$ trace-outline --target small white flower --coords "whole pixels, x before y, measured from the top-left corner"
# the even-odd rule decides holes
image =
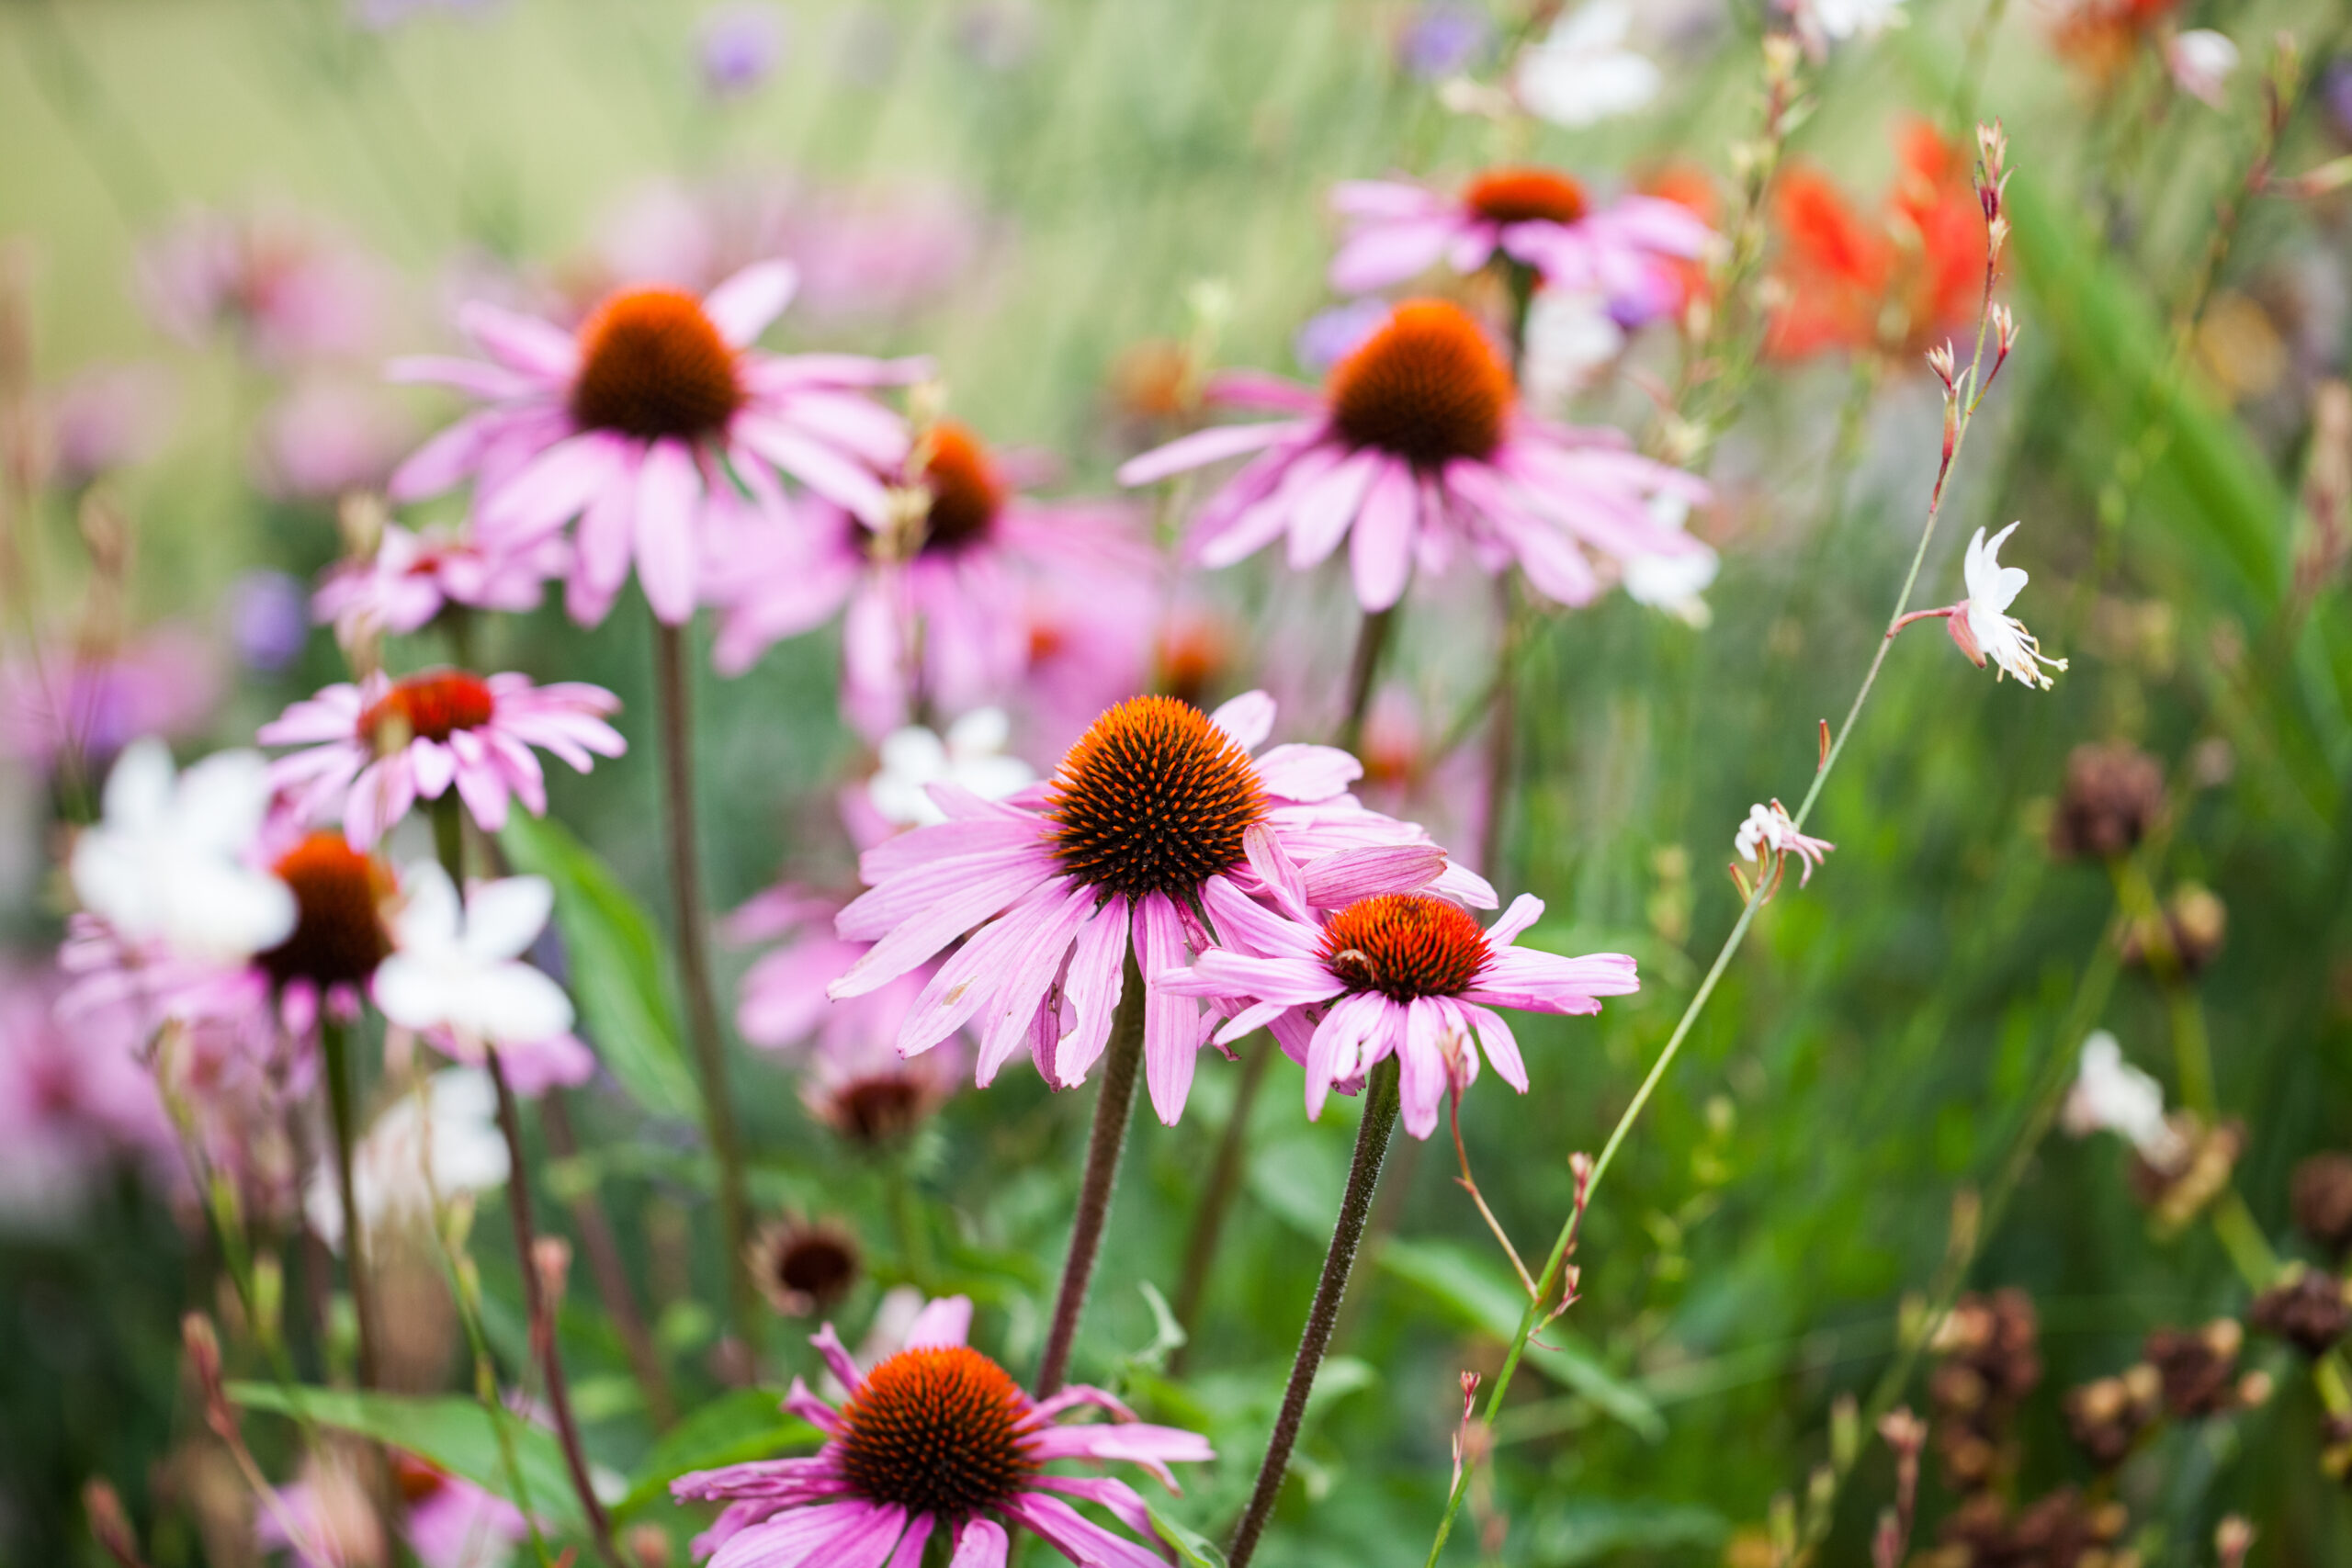
[[[364,1232],[372,1236],[394,1223],[432,1220],[435,1200],[498,1188],[510,1178],[509,1153],[495,1122],[496,1094],[486,1071],[460,1066],[433,1075],[421,1095],[405,1092],[376,1120],[353,1151],[354,1190]],[[305,1194],[305,1213],[317,1234],[337,1250],[343,1247],[342,1214],[334,1165],[328,1161],[314,1174]]]
[[[150,737],[134,742],[118,758],[106,784],[101,822],[83,832],[74,844],[69,873],[82,906],[128,943],[159,942],[179,956],[232,965],[277,945],[292,931],[297,913],[293,895],[282,880],[246,863],[269,805],[266,762],[257,752],[240,750],[214,754],[177,776],[164,742]]]
[[[1735,847],[1740,858],[1750,863],[1778,863],[1781,857],[1793,854],[1802,862],[1800,887],[1809,882],[1810,870],[1820,864],[1836,847],[1832,842],[1803,834],[1780,801],[1774,798],[1769,805],[1754,804],[1736,833]],[[1759,875],[1769,878],[1774,874],[1775,863],[1759,864]]]
[[[1521,379],[1529,402],[1543,412],[1555,414],[1567,398],[1589,386],[1599,369],[1616,358],[1625,346],[1626,333],[1609,312],[1605,297],[1597,291],[1546,288],[1535,294],[1528,310]]]
[[[544,972],[519,960],[546,926],[554,899],[546,879],[526,875],[472,885],[466,897],[461,919],[457,892],[441,866],[429,863],[409,868],[402,875],[402,899],[389,921],[394,947],[373,978],[373,996],[387,1019],[408,1029],[446,1031],[470,1046],[531,1045],[566,1033],[574,1019],[572,1006],[563,990]]]
[[[1984,528],[1977,529],[1967,548],[1962,568],[1968,595],[1957,607],[1948,622],[1955,642],[1980,669],[1990,661],[1999,671],[2032,687],[2048,690],[2054,682],[2043,666],[2064,672],[2068,661],[2041,655],[2037,641],[2020,622],[2006,613],[2030,579],[2023,569],[2001,566],[1996,556],[2001,546],[2021,524],[2014,522],[1987,541]]]
[[[1689,551],[1628,557],[1623,563],[1623,585],[1628,596],[1642,604],[1671,614],[1693,626],[1702,628],[1712,622],[1712,611],[1702,596],[1717,576],[1721,558],[1712,547],[1700,543]],[[1661,493],[1650,499],[1647,508],[1653,521],[1663,527],[1679,531],[1684,527],[1690,509],[1688,499]]]
[[[1782,8],[1791,17],[1795,30],[1809,51],[1818,57],[1831,41],[1842,41],[1857,37],[1872,38],[1892,28],[1906,25],[1909,18],[1903,9],[1905,0],[1782,0]]]
[[[2227,82],[2240,63],[2240,51],[2232,39],[2217,30],[2199,28],[2179,32],[2167,40],[2165,49],[2165,63],[2177,88],[2216,108],[2222,107]]]
[[[1654,98],[1663,80],[1659,67],[1648,58],[1624,47],[1634,11],[1626,0],[1593,0],[1555,22],[1547,37],[1523,50],[1516,64],[1514,85],[1519,102],[1531,113],[1563,127],[1578,128],[1639,109]]]
[[[1036,775],[1025,761],[1004,753],[1010,734],[1009,720],[1000,708],[982,708],[963,716],[949,728],[944,740],[927,728],[909,727],[891,733],[879,745],[881,768],[867,784],[869,797],[877,813],[894,826],[914,827],[941,824],[948,818],[927,793],[933,784],[953,784],[986,800],[1004,799],[1034,783]]]
[[[2080,1055],[2077,1077],[2062,1110],[2063,1125],[2076,1137],[2109,1130],[2125,1137],[2152,1166],[2168,1169],[2183,1151],[2181,1136],[2166,1121],[2162,1086],[2150,1075],[2124,1061],[2115,1035],[2100,1030],[2085,1040]]]

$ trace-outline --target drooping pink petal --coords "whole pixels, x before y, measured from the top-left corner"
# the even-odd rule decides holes
[[[1351,568],[1358,602],[1367,612],[1391,608],[1402,596],[1410,577],[1417,504],[1416,488],[1411,468],[1402,461],[1390,459],[1375,478],[1357,516],[1351,536]]]
[[[1138,902],[1136,919],[1136,954],[1146,983],[1144,1048],[1147,1081],[1155,1111],[1165,1124],[1173,1126],[1181,1118],[1194,1074],[1200,1043],[1199,1008],[1192,998],[1153,986],[1149,977],[1182,964],[1186,954],[1182,925],[1175,907],[1164,893],[1152,892]]]
[[[904,1342],[906,1348],[945,1348],[967,1345],[974,1304],[969,1297],[959,1295],[930,1300],[908,1328]]]
[[[719,284],[703,301],[703,310],[729,344],[739,349],[749,346],[788,305],[797,287],[797,272],[789,263],[771,260],[747,266]]]
[[[1276,421],[1260,423],[1214,426],[1189,434],[1125,463],[1115,473],[1122,486],[1136,487],[1154,483],[1176,474],[1262,448],[1311,428],[1302,421]]]

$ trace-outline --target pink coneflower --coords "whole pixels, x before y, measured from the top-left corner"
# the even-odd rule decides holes
[[[1476,1081],[1479,1049],[1504,1079],[1523,1094],[1530,1081],[1514,1037],[1495,1007],[1563,1014],[1598,1013],[1601,997],[1630,994],[1639,988],[1633,958],[1608,953],[1572,958],[1512,946],[1544,910],[1543,901],[1524,894],[1488,929],[1447,899],[1418,894],[1385,894],[1361,898],[1320,920],[1271,911],[1220,895],[1212,913],[1223,919],[1227,944],[1204,952],[1191,967],[1159,974],[1163,989],[1215,999],[1239,1010],[1217,1032],[1221,1043],[1266,1026],[1306,1069],[1306,1106],[1317,1117],[1332,1088],[1358,1084],[1375,1064],[1394,1055],[1400,1062],[1403,1119],[1413,1136],[1429,1137],[1446,1093]]]
[[[271,763],[271,783],[293,799],[296,811],[316,821],[341,819],[353,847],[368,849],[407,814],[418,798],[438,799],[453,784],[481,829],[493,833],[504,826],[510,798],[518,797],[534,816],[546,812],[544,775],[531,747],[548,751],[584,773],[595,756],[618,757],[627,744],[603,717],[617,710],[618,699],[601,688],[573,682],[537,687],[525,675],[510,672],[485,677],[443,668],[393,680],[377,671],[357,685],[341,682],[293,705],[258,733],[264,744],[304,747]]]
[[[628,288],[608,296],[571,334],[544,321],[477,302],[460,319],[492,363],[442,358],[407,359],[392,367],[396,378],[444,382],[488,401],[413,455],[391,478],[395,500],[423,499],[472,478],[477,536],[495,548],[522,549],[579,518],[567,604],[575,619],[593,626],[607,614],[633,563],[649,603],[662,621],[675,626],[691,617],[710,518],[745,504],[782,507],[775,469],[876,525],[886,517],[886,492],[874,469],[900,462],[908,446],[900,420],[865,395],[868,388],[912,379],[922,367],[841,355],[765,355],[749,346],[790,300],[796,283],[791,267],[770,262],[744,269],[701,299],[670,288]]]
[[[1703,501],[1707,489],[1695,478],[1635,454],[1614,430],[1564,425],[1521,408],[1510,366],[1487,334],[1461,307],[1435,299],[1400,304],[1385,325],[1332,369],[1321,392],[1271,376],[1242,372],[1217,378],[1211,393],[1227,403],[1281,410],[1288,419],[1202,430],[1130,461],[1118,471],[1123,484],[1145,484],[1227,457],[1257,453],[1195,518],[1188,547],[1204,565],[1228,566],[1286,534],[1294,570],[1317,566],[1347,536],[1356,594],[1367,613],[1389,608],[1401,597],[1416,566],[1441,571],[1463,546],[1490,572],[1516,559],[1537,592],[1566,605],[1589,603],[1603,586],[1590,553],[1611,560],[1697,548],[1689,536],[1659,527],[1645,507],[1657,493]]]
[[[1688,208],[1655,197],[1627,193],[1604,205],[1593,203],[1582,184],[1565,174],[1535,167],[1498,167],[1480,173],[1455,194],[1442,193],[1406,181],[1346,181],[1333,189],[1332,205],[1348,221],[1351,233],[1329,266],[1330,285],[1348,294],[1376,290],[1410,279],[1441,261],[1459,274],[1476,272],[1498,255],[1537,275],[1550,288],[1603,295],[1622,325],[1633,326],[1654,317],[1679,295],[1674,265],[1702,255],[1714,235]]]
[[[334,624],[344,641],[370,633],[409,634],[429,625],[447,604],[513,613],[528,612],[539,604],[544,581],[569,574],[571,553],[567,541],[556,536],[514,552],[490,549],[475,539],[435,528],[420,533],[387,523],[374,554],[364,560],[344,560],[330,569],[311,599],[311,614],[318,622]]]
[[[1154,559],[1131,509],[1116,502],[1039,501],[1017,488],[1040,465],[992,453],[968,428],[944,421],[928,430],[905,469],[889,476],[894,488],[925,499],[919,514],[876,528],[840,509],[809,508],[798,518],[748,514],[713,555],[708,596],[722,611],[714,660],[722,673],[740,673],[774,642],[813,627],[844,608],[843,701],[854,724],[876,739],[928,708],[956,714],[1006,695],[1035,664],[1049,661],[1056,649],[1035,637],[1025,612],[1035,594],[1057,594],[1125,607],[1139,651]]]
[[[1065,1458],[1136,1463],[1174,1491],[1169,1464],[1213,1460],[1209,1441],[1195,1433],[1139,1422],[1116,1398],[1099,1389],[1076,1385],[1041,1402],[1028,1395],[998,1363],[967,1345],[972,1303],[957,1296],[928,1303],[907,1336],[906,1347],[863,1372],[829,1324],[811,1340],[849,1394],[838,1407],[820,1400],[797,1380],[784,1408],[824,1430],[829,1439],[814,1456],[747,1462],[684,1476],[672,1483],[674,1497],[727,1503],[717,1523],[694,1544],[696,1556],[711,1554],[711,1568],[872,1568],[918,1562],[933,1534],[944,1530],[957,1568],[1005,1568],[1010,1526],[1028,1529],[1070,1561],[1095,1568],[1163,1568],[1160,1552],[1091,1520],[1064,1498],[1094,1504],[1148,1540],[1153,1536],[1147,1503],[1135,1489],[1118,1479],[1047,1474],[1046,1466]],[[1076,1423],[1064,1419],[1088,1406],[1109,1413],[1109,1422]]]
[[[1177,1122],[1188,1096],[1202,1033],[1195,1003],[1153,979],[1212,940],[1211,895],[1284,895],[1324,908],[1367,892],[1435,887],[1491,905],[1493,893],[1480,878],[1453,866],[1419,829],[1365,810],[1345,791],[1362,770],[1352,756],[1325,746],[1283,745],[1252,759],[1272,730],[1275,705],[1262,693],[1249,693],[1208,715],[1173,697],[1136,697],[1107,710],[1066,755],[1050,782],[995,805],[944,784],[932,792],[950,821],[917,829],[866,851],[860,866],[872,889],[842,911],[840,935],[876,945],[830,988],[835,998],[863,995],[908,972],[970,932],[918,998],[899,1037],[901,1054],[917,1055],[970,1022],[981,1038],[977,1079],[985,1085],[1016,1049],[1028,1045],[1049,1083],[1077,1085],[1106,1047],[1130,950],[1146,981],[1143,1049],[1154,1108],[1166,1123]]]

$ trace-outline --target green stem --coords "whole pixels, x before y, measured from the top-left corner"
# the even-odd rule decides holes
[[[377,1327],[366,1261],[365,1244],[354,1178],[354,1153],[356,1138],[353,1073],[346,1025],[322,1005],[320,1015],[322,1051],[334,1137],[346,1269],[357,1328],[357,1379],[362,1389],[378,1386]]]
[[[928,1230],[915,1188],[911,1168],[915,1140],[909,1138],[885,1153],[888,1195],[899,1246],[901,1267],[909,1281],[929,1294],[934,1277],[934,1265]]]
[[[1399,1112],[1399,1067],[1393,1055],[1374,1066],[1366,1089],[1363,1117],[1335,1227],[1284,1394],[1252,1495],[1237,1529],[1228,1555],[1230,1568],[1248,1568],[1278,1498],[1317,1374],[1332,1337],[1351,1269],[1375,1195],[1382,1166]]]
[[[1123,987],[1102,1066],[1073,1228],[1035,1390],[1041,1400],[1059,1391],[1064,1383],[1107,1220],[1139,1079],[1146,1008],[1146,985],[1132,953],[1125,959]]]
[[[1358,750],[1381,663],[1398,609],[1394,605],[1383,610],[1363,612],[1352,657],[1344,715],[1333,744],[1339,749],[1352,753]]]
[[[700,1084],[705,1128],[717,1166],[723,1252],[736,1332],[756,1365],[765,1325],[748,1265],[749,1204],[742,1150],[729,1088],[722,1029],[708,972],[704,932],[705,903],[701,886],[692,750],[689,677],[684,629],[656,620],[654,629],[677,955]]]

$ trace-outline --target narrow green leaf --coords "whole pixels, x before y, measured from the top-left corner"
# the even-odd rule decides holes
[[[1466,1249],[1448,1243],[1395,1237],[1385,1243],[1380,1258],[1384,1269],[1421,1288],[1464,1325],[1507,1342],[1515,1335],[1526,1304],[1525,1292],[1516,1281]],[[1603,1367],[1596,1355],[1564,1323],[1555,1323],[1527,1348],[1526,1361],[1555,1381],[1592,1401],[1595,1405],[1650,1441],[1660,1440],[1667,1431],[1664,1418],[1649,1397]]]
[[[516,812],[501,834],[501,842],[516,869],[548,878],[556,891],[556,919],[567,949],[571,991],[592,1045],[622,1086],[649,1111],[683,1120],[699,1120],[699,1092],[684,1048],[676,995],[665,949],[646,912],[595,854],[558,822]]]
[[[1155,1531],[1165,1544],[1172,1550],[1184,1568],[1226,1568],[1226,1560],[1222,1552],[1203,1536],[1165,1514],[1156,1506],[1148,1503],[1147,1506]]]
[[[770,1390],[742,1389],[725,1393],[688,1414],[662,1436],[631,1478],[628,1492],[614,1508],[615,1518],[625,1521],[648,1506],[667,1500],[669,1484],[679,1476],[695,1471],[774,1457],[792,1450],[812,1450],[821,1444],[824,1435],[809,1423],[781,1413],[779,1395]]]
[[[413,1452],[453,1474],[521,1506],[514,1496],[496,1433],[485,1410],[474,1399],[454,1395],[423,1397],[321,1388],[283,1389],[269,1383],[237,1382],[228,1385],[230,1399],[245,1409],[300,1417]],[[507,1426],[531,1513],[558,1529],[578,1529],[582,1519],[563,1454],[554,1435],[519,1417]]]

